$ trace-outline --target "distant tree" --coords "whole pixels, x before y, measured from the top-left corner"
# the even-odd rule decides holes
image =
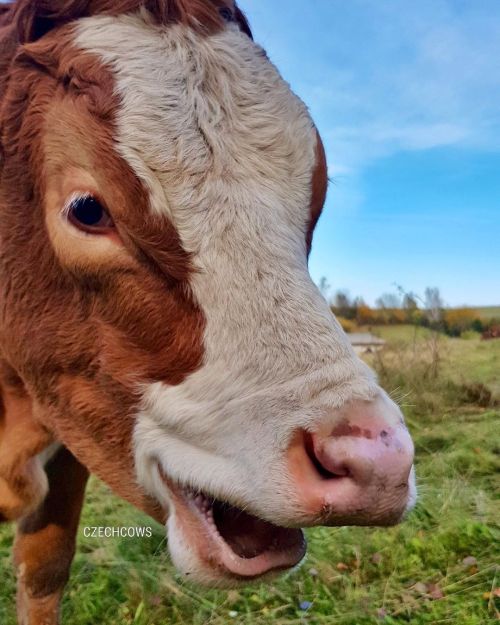
[[[399,291],[402,296],[402,304],[403,312],[405,320],[404,322],[412,324],[418,325],[421,318],[421,312],[418,306],[418,296],[412,292],[406,292],[400,287]]]
[[[339,290],[333,295],[332,306],[333,311],[336,315],[348,319],[354,319],[353,309],[353,305],[348,292],[344,290]]]
[[[365,302],[364,298],[362,296],[358,296],[353,300],[352,304],[354,308],[358,308],[362,306],[366,306],[367,305]]]
[[[402,304],[403,309],[409,312],[413,311],[418,309],[418,298],[413,292],[409,292],[404,294]]]
[[[325,276],[322,276],[319,283],[318,287],[321,293],[325,300],[328,300],[328,296],[331,288],[331,286]]]
[[[378,308],[390,310],[395,309],[401,308],[401,301],[400,297],[396,294],[392,293],[384,293],[377,299],[375,303]]]
[[[439,288],[435,287],[427,287],[425,291],[425,307],[429,321],[433,324],[441,323],[443,316],[443,310],[444,304],[440,294]]]
[[[344,290],[339,290],[334,294],[332,302],[333,306],[339,309],[351,308],[351,302],[350,297],[348,292]]]

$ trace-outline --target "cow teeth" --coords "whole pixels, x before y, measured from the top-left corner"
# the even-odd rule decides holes
[[[213,500],[209,499],[206,495],[198,491],[190,490],[185,490],[186,494],[188,498],[198,509],[206,518],[208,521],[213,520]]]

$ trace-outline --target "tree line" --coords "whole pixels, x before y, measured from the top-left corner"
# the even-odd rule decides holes
[[[353,331],[358,326],[364,326],[410,324],[427,327],[444,332],[450,336],[459,336],[465,332],[470,331],[494,335],[495,331],[500,325],[500,319],[484,319],[476,309],[466,307],[458,308],[446,308],[438,287],[426,287],[423,297],[413,292],[407,292],[401,287],[397,287],[397,291],[382,294],[375,302],[375,307],[370,307],[361,296],[352,298],[346,290],[338,290],[330,298],[328,282],[322,278],[319,287],[334,313],[346,331]]]

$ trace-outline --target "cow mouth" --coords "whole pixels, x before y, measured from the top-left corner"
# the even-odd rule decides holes
[[[227,503],[197,492],[168,483],[169,489],[173,497],[177,525],[204,564],[224,577],[247,579],[257,578],[269,573],[292,568],[302,560],[306,551],[306,543],[302,530],[280,527]]]

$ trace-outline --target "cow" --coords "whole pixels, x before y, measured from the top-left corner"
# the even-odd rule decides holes
[[[308,274],[308,259],[314,230],[323,208],[327,187],[327,168],[323,144],[309,112],[254,40],[245,16],[232,0],[18,0],[0,8],[0,518],[18,523],[14,547],[19,622],[25,625],[55,625],[72,558],[88,474],[104,479],[114,492],[166,526],[170,556],[180,573],[201,584],[233,586],[291,569],[303,559],[306,548],[302,528],[320,525],[389,526],[400,522],[416,501],[412,442],[399,409],[377,383],[374,373],[360,360]]]

